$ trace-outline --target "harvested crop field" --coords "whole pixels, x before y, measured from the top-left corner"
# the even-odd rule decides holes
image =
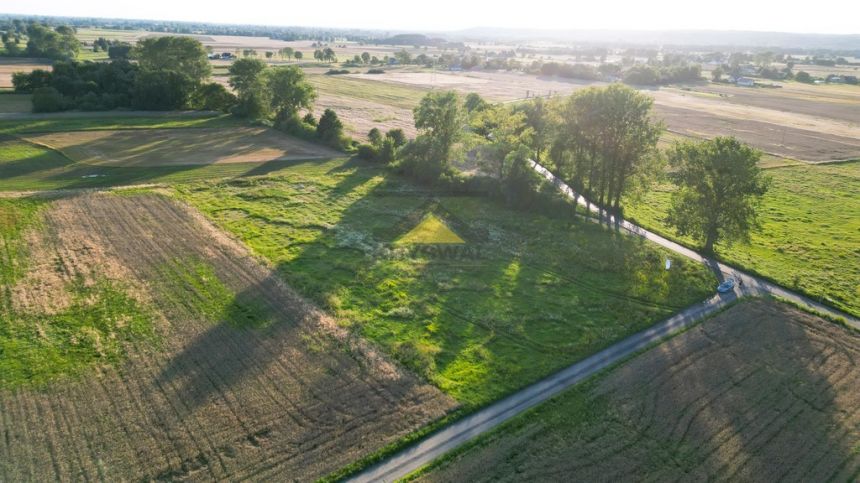
[[[600,378],[594,379],[515,419],[420,477],[424,481],[553,481],[574,479],[584,481],[691,481],[714,480],[747,481],[856,481],[860,473],[860,408],[860,388],[856,383],[860,375],[856,361],[860,355],[860,333],[775,302],[756,299],[739,305],[640,356]]]
[[[315,144],[297,139],[267,128],[244,127],[225,129],[219,128],[80,131],[56,132],[26,135],[25,139],[33,143],[47,146],[62,152],[74,161],[93,165],[139,167],[218,164],[223,163],[249,163],[279,160],[326,158],[340,156],[337,152]]]
[[[684,135],[700,138],[712,138],[716,136],[733,136],[761,150],[787,158],[810,162],[823,162],[835,160],[847,160],[860,158],[860,128],[857,129],[858,137],[834,134],[828,130],[821,131],[805,129],[747,118],[716,115],[709,110],[697,110],[673,107],[657,103],[655,107],[655,116],[664,121],[669,129]]]
[[[860,110],[856,109],[860,98],[849,91],[834,89],[811,92],[792,85],[784,89],[747,89],[704,84],[683,90],[675,88],[641,89],[655,99],[655,117],[664,121],[669,129],[679,133],[700,138],[709,138],[719,135],[733,135],[766,152],[793,159],[814,162],[860,158]],[[491,101],[502,102],[523,99],[527,96],[564,96],[590,85],[606,85],[599,82],[588,82],[500,72],[394,72],[378,75],[349,75],[350,79],[372,80],[419,89],[452,89],[463,93],[476,92]]]
[[[36,69],[52,70],[52,63],[43,59],[27,58],[20,58],[0,57],[0,88],[12,88],[12,74],[15,72],[30,72]]]
[[[0,366],[6,368],[20,350],[34,358],[58,346],[74,352],[85,341],[77,336],[99,334],[100,327],[81,328],[80,334],[56,334],[38,322],[89,300],[68,299],[65,287],[70,284],[93,285],[99,280],[111,280],[139,310],[133,319],[110,320],[117,330],[145,314],[152,329],[149,337],[124,339],[115,361],[92,357],[74,361],[76,370],[36,379],[46,367],[17,368],[32,377],[17,380],[0,376],[0,430],[6,441],[0,445],[0,481],[88,480],[313,480],[364,456],[443,415],[456,406],[452,400],[387,361],[362,340],[350,335],[297,295],[239,245],[182,204],[157,195],[133,193],[93,194],[40,202],[39,219],[22,235],[14,224],[33,217],[29,199],[4,201],[21,205],[0,219],[4,244],[19,248],[5,253],[29,252],[5,271],[9,258],[2,259],[7,301],[0,305]]]

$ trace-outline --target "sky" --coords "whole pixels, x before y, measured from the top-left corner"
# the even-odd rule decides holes
[[[88,1],[84,0],[2,0],[0,13],[192,21],[268,25],[335,27],[394,30],[448,31],[476,27],[543,29],[682,30],[740,30],[843,34],[860,34],[860,0],[835,0],[819,3],[779,0],[722,0],[703,2],[692,0],[593,0],[586,2],[571,0],[476,1],[464,0],[345,0],[301,1],[243,0],[239,2],[220,2],[189,0]]]

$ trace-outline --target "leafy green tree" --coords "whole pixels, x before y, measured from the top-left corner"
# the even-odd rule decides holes
[[[363,52],[361,55],[362,62],[366,64],[370,62],[371,58],[371,55],[367,52]]]
[[[303,53],[300,51],[296,50],[293,55],[297,61],[301,60],[303,57]]]
[[[228,70],[229,80],[230,85],[240,96],[249,90],[259,88],[259,81],[262,73],[267,67],[266,63],[259,59],[253,58],[243,58],[235,61],[231,64]]]
[[[572,95],[561,108],[560,134],[553,151],[555,164],[561,167],[577,192],[584,192],[589,201],[595,201],[602,209],[610,209],[620,216],[621,212],[620,201],[635,186],[644,184],[653,174],[657,157],[656,145],[664,126],[651,120],[652,98],[633,89],[620,84],[613,84],[604,88],[593,87],[579,91]]]
[[[133,96],[135,107],[142,110],[173,110],[185,108],[191,95],[198,86],[192,82],[192,79],[188,76],[172,70],[164,71],[155,71],[141,70],[135,80]]]
[[[418,106],[414,109],[415,125],[431,142],[432,150],[430,154],[447,167],[453,145],[462,138],[464,118],[460,105],[459,96],[453,91],[447,92],[431,92],[424,96]]]
[[[531,129],[531,135],[526,140],[527,144],[532,150],[535,161],[541,162],[546,151],[549,147],[554,133],[554,126],[559,123],[555,110],[549,107],[543,98],[538,97],[530,102],[526,102],[515,106],[514,112],[522,112],[525,116],[525,125]]]
[[[799,71],[795,76],[795,80],[799,82],[808,83],[812,83],[814,82],[814,78],[808,73],[804,71]]]
[[[475,113],[470,122],[470,126],[479,139],[480,146],[477,152],[479,165],[483,171],[499,180],[504,180],[510,166],[508,154],[517,149],[522,145],[527,145],[533,132],[526,124],[526,117],[524,113],[512,111],[507,105],[493,105],[485,108]]]
[[[266,75],[266,84],[271,96],[271,107],[275,114],[277,119],[281,121],[296,115],[300,108],[310,108],[316,97],[313,87],[307,82],[303,71],[298,66],[283,66],[269,69]]]
[[[171,71],[187,77],[192,84],[199,85],[211,75],[211,68],[206,51],[202,44],[195,39],[183,36],[162,36],[164,37],[146,38],[139,41],[133,52],[133,57],[138,60],[141,70],[152,72],[164,72]]]
[[[371,145],[379,147],[382,144],[383,138],[381,131],[377,128],[372,128],[368,134],[368,139]]]
[[[267,51],[265,52],[265,56],[267,59],[271,59],[274,55],[275,54],[271,51]]]
[[[30,93],[37,89],[44,87],[50,87],[53,80],[52,72],[42,69],[36,69],[28,73],[26,72],[14,72],[12,75],[12,81],[15,92],[22,93]]]
[[[674,169],[674,176],[679,188],[672,196],[672,201],[667,220],[682,236],[689,235],[702,243],[705,253],[713,253],[715,243],[722,241],[729,244],[735,241],[748,241],[750,232],[758,227],[758,208],[762,197],[769,187],[769,181],[758,166],[761,153],[731,137],[718,137],[708,141],[679,143],[675,145],[669,153],[670,164]]]
[[[54,87],[41,87],[33,90],[32,103],[34,112],[56,112],[66,109],[64,97]]]
[[[228,71],[230,84],[237,93],[237,103],[234,111],[236,115],[253,119],[265,118],[270,110],[271,101],[270,92],[266,84],[263,73],[267,70],[267,65],[262,60],[254,58],[241,58],[232,63]]]
[[[27,55],[35,57],[46,57],[57,60],[60,59],[72,59],[76,57],[80,50],[80,43],[77,39],[74,31],[71,27],[65,26],[60,26],[53,30],[45,26],[33,23],[27,27],[27,34],[28,40],[26,49]]]
[[[536,171],[531,167],[529,160],[530,150],[524,145],[519,145],[517,148],[506,155],[505,164],[509,167],[501,181],[502,192],[508,205],[520,207],[528,207],[536,196],[540,182],[540,178]]]
[[[712,77],[713,82],[720,82],[722,81],[722,77],[724,73],[723,69],[719,66],[716,66],[711,73]]]
[[[291,60],[293,56],[295,50],[291,47],[286,47],[281,49],[280,49],[278,53],[281,58],[285,58],[289,60]]]
[[[226,89],[223,85],[216,83],[207,83],[198,88],[192,95],[191,100],[191,106],[195,109],[225,112],[229,112],[236,105],[238,101],[237,97]]]
[[[335,62],[337,61],[337,57],[332,48],[326,47],[322,52],[322,59],[329,62]]]
[[[404,132],[401,128],[396,128],[389,130],[386,134],[386,139],[392,139],[395,148],[398,148],[406,144],[406,136]]]
[[[320,118],[317,127],[316,134],[318,139],[325,144],[338,149],[343,149],[343,125],[334,110],[326,109]]]
[[[129,43],[120,42],[122,43],[114,44],[108,47],[108,55],[111,60],[129,59],[132,51],[132,47]]]
[[[478,111],[480,111],[490,106],[479,94],[473,92],[466,95],[464,102],[464,107],[468,113],[472,113]]]

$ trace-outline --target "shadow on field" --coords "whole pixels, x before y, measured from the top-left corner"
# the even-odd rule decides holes
[[[435,199],[428,190],[392,175],[380,180],[381,172],[355,160],[327,173],[340,178],[307,195],[320,197],[288,208],[275,208],[270,216],[262,207],[254,213],[254,223],[299,227],[317,233],[308,241],[303,235],[288,260],[275,268],[289,285],[382,346],[385,351],[417,373],[449,387],[465,402],[483,403],[544,376],[682,308],[690,298],[685,280],[662,273],[663,258],[641,239],[624,236],[600,226],[563,216],[553,219],[503,208],[484,198],[452,194]],[[399,245],[395,242],[429,213],[436,214],[467,242],[463,247]],[[275,183],[264,187],[244,186],[242,196],[284,206]],[[334,224],[320,223],[319,210],[336,211]],[[276,213],[282,209],[297,210],[286,223]],[[550,224],[560,224],[563,228],[547,229]]]
[[[860,461],[847,427],[855,423],[846,411],[854,412],[854,407],[846,407],[857,371],[851,353],[823,333],[840,334],[843,328],[831,326],[821,333],[814,325],[828,323],[800,313],[810,321],[805,324],[796,319],[798,312],[779,303],[757,300],[741,304],[689,334],[663,344],[624,367],[608,380],[613,408],[619,410],[620,421],[639,442],[619,441],[608,445],[604,451],[587,450],[591,457],[582,464],[597,466],[598,473],[609,480],[623,480],[648,474],[658,480],[673,479],[679,475],[688,480],[781,481],[785,479],[813,481],[854,480]]]

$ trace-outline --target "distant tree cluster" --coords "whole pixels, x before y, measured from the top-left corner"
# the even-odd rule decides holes
[[[64,25],[53,28],[37,23],[31,23],[26,26],[19,22],[3,32],[2,37],[5,55],[10,56],[24,56],[46,58],[58,60],[74,59],[80,51],[80,43],[76,37],[74,28]]]
[[[607,87],[582,89],[565,99],[537,99],[516,105],[490,104],[476,94],[469,94],[462,103],[455,92],[431,92],[413,112],[419,136],[393,152],[397,169],[421,183],[442,185],[448,188],[474,190],[502,199],[509,205],[523,209],[547,209],[557,213],[560,202],[554,187],[543,182],[531,166],[531,160],[539,160],[605,214],[621,216],[624,201],[635,202],[665,170],[665,157],[656,146],[664,126],[651,120],[652,98],[617,82]],[[768,182],[757,166],[760,153],[732,138],[717,138],[711,141],[678,144],[668,151],[672,180],[678,185],[667,222],[683,235],[689,235],[703,243],[705,251],[712,252],[716,242],[744,241],[757,226],[756,216],[759,201],[767,190]],[[378,160],[383,151],[381,131],[375,130],[369,133],[370,144],[361,146],[358,151],[365,159]],[[452,166],[455,159],[475,161],[481,175],[463,176]]]
[[[102,110],[120,108],[133,108],[147,110],[169,110],[186,108],[228,110],[234,102],[232,95],[218,84],[204,84],[212,71],[205,50],[199,42],[188,37],[167,36],[142,40],[131,52],[134,62],[121,58],[103,63],[68,61],[56,61],[51,72],[37,69],[30,73],[17,73],[12,76],[16,92],[33,92],[33,110],[40,112],[58,111],[70,109],[91,110]]]

